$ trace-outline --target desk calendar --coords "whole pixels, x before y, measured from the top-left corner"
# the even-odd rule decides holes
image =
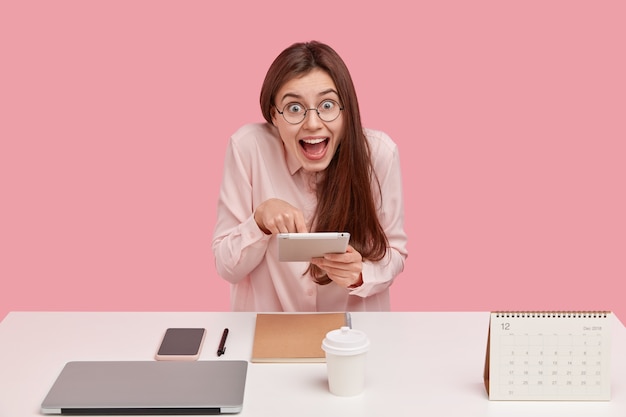
[[[610,357],[611,353],[610,338],[612,322],[610,312],[575,311],[565,312],[550,311],[552,312],[491,312],[484,378],[490,400],[610,400]]]

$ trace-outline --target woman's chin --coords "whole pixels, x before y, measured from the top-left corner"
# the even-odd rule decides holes
[[[302,169],[308,172],[319,172],[323,171],[329,166],[330,160],[325,159],[315,160],[306,159],[301,161],[302,165]]]

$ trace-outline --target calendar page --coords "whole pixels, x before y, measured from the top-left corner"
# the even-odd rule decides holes
[[[610,312],[580,312],[491,312],[485,371],[485,382],[490,400],[610,400],[610,357],[611,353],[610,338],[612,322]]]

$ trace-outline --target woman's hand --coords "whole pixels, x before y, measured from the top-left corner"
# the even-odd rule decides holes
[[[326,272],[329,278],[338,285],[345,288],[352,288],[360,286],[363,283],[361,274],[363,265],[361,254],[348,244],[346,253],[339,254],[326,254],[322,257],[312,259],[311,262]]]
[[[260,229],[266,234],[291,233],[307,233],[308,229],[305,222],[303,214],[300,210],[283,200],[277,199],[269,199],[260,204],[255,211],[254,218]]]

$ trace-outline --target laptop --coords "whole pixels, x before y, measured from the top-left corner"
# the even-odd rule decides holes
[[[170,414],[192,415],[238,413],[242,410],[248,362],[235,360],[229,361],[82,361],[68,362],[64,367],[42,403],[41,410],[42,414],[123,415]]]

